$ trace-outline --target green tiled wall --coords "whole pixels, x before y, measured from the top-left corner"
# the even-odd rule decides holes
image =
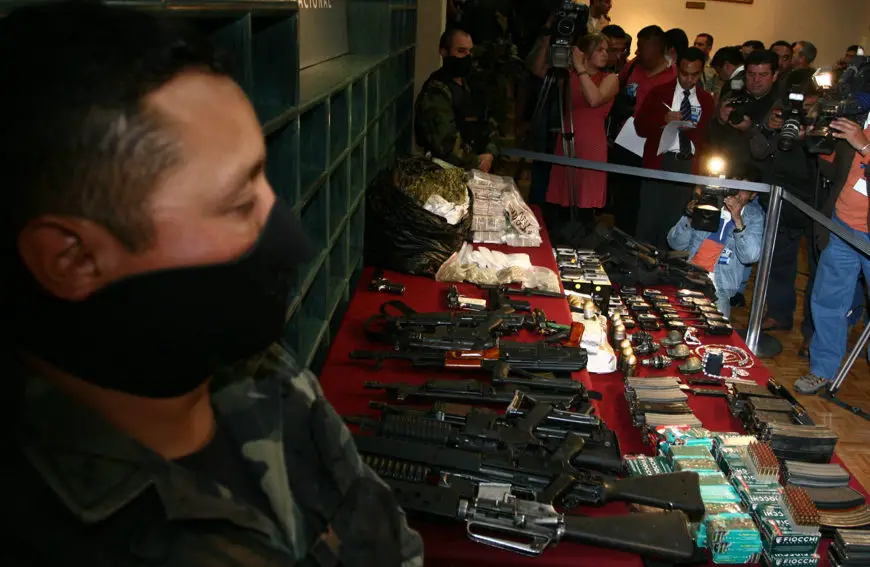
[[[396,155],[411,150],[416,8],[416,0],[347,0],[350,53],[299,72],[298,9],[296,2],[264,2],[124,0],[112,2],[189,20],[211,37],[233,64],[233,75],[251,97],[264,129],[268,151],[268,176],[278,196],[290,204],[321,251],[315,260],[301,270],[292,292],[285,337],[287,344],[295,349],[301,362],[319,370],[362,270],[365,189],[380,169],[389,165]],[[3,11],[25,2],[0,2]]]

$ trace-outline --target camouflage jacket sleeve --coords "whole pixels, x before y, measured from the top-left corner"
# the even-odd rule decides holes
[[[415,122],[416,120],[418,135],[423,137],[417,141],[425,150],[431,151],[434,156],[456,166],[464,168],[477,168],[479,164],[479,159],[469,144],[463,140],[455,120],[451,95],[448,87],[437,81],[431,81],[427,87],[420,95],[417,104]]]
[[[341,449],[344,465],[337,467],[345,471],[353,471],[357,476],[367,478],[387,486],[374,471],[362,461],[351,435],[343,420],[325,399],[321,388],[315,376],[306,370],[302,375],[308,380],[319,402],[323,403],[325,409],[326,419],[325,428],[334,430],[330,435],[328,431],[327,436],[342,439]],[[419,534],[408,526],[405,513],[401,508],[397,508],[396,513],[399,517],[401,527],[400,544],[402,559],[401,567],[423,567],[424,548],[422,539]]]

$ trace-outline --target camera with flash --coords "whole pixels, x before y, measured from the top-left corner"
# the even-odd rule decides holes
[[[719,230],[722,209],[725,197],[736,195],[738,190],[716,186],[702,186],[701,195],[693,211],[691,219],[691,227],[696,230],[707,232],[715,232]],[[708,173],[721,179],[725,179],[726,161],[720,157],[712,157],[707,165]]]

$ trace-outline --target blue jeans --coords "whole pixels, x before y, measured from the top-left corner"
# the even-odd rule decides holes
[[[737,293],[743,294],[746,290],[748,282],[751,276],[753,268],[753,265],[747,265],[744,269],[743,279]]]
[[[822,378],[833,381],[846,354],[848,325],[847,315],[855,305],[856,288],[864,289],[858,282],[861,273],[870,282],[870,260],[832,233],[828,245],[822,253],[820,257],[812,294],[812,313],[815,330],[810,346],[810,372]],[[862,240],[870,242],[870,235],[850,228],[834,215],[833,221]]]

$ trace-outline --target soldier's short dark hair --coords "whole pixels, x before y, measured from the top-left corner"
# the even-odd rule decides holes
[[[856,45],[851,45],[845,50],[848,52],[856,52],[863,50],[863,49],[860,45],[854,44]]]
[[[144,99],[183,71],[193,68],[225,75],[224,68],[207,41],[177,18],[159,17],[145,11],[109,6],[97,2],[73,1],[20,8],[0,21],[0,54],[0,75],[12,88],[0,89],[0,108],[7,108],[0,131],[0,186],[4,188],[5,237],[15,239],[27,222],[47,213],[85,218],[106,227],[130,250],[141,250],[152,242],[154,226],[144,204],[162,177],[180,161],[178,142],[158,112],[144,103]]]
[[[771,72],[775,73],[779,67],[779,59],[775,52],[767,50],[755,50],[746,57],[746,67],[755,66],[770,65]]]
[[[439,48],[448,51],[452,48],[454,37],[458,34],[463,34],[471,37],[470,31],[458,25],[450,25],[441,36],[439,40]]]
[[[708,33],[701,33],[696,37],[702,37],[706,38],[710,48],[712,48],[714,44],[714,36]]]
[[[759,40],[750,40],[743,43],[741,47],[750,47],[754,50],[764,50],[765,48],[764,43]]]
[[[777,47],[785,47],[789,49],[790,50],[792,50],[792,44],[784,40],[780,40],[775,42],[770,46],[769,50],[772,51]]]

